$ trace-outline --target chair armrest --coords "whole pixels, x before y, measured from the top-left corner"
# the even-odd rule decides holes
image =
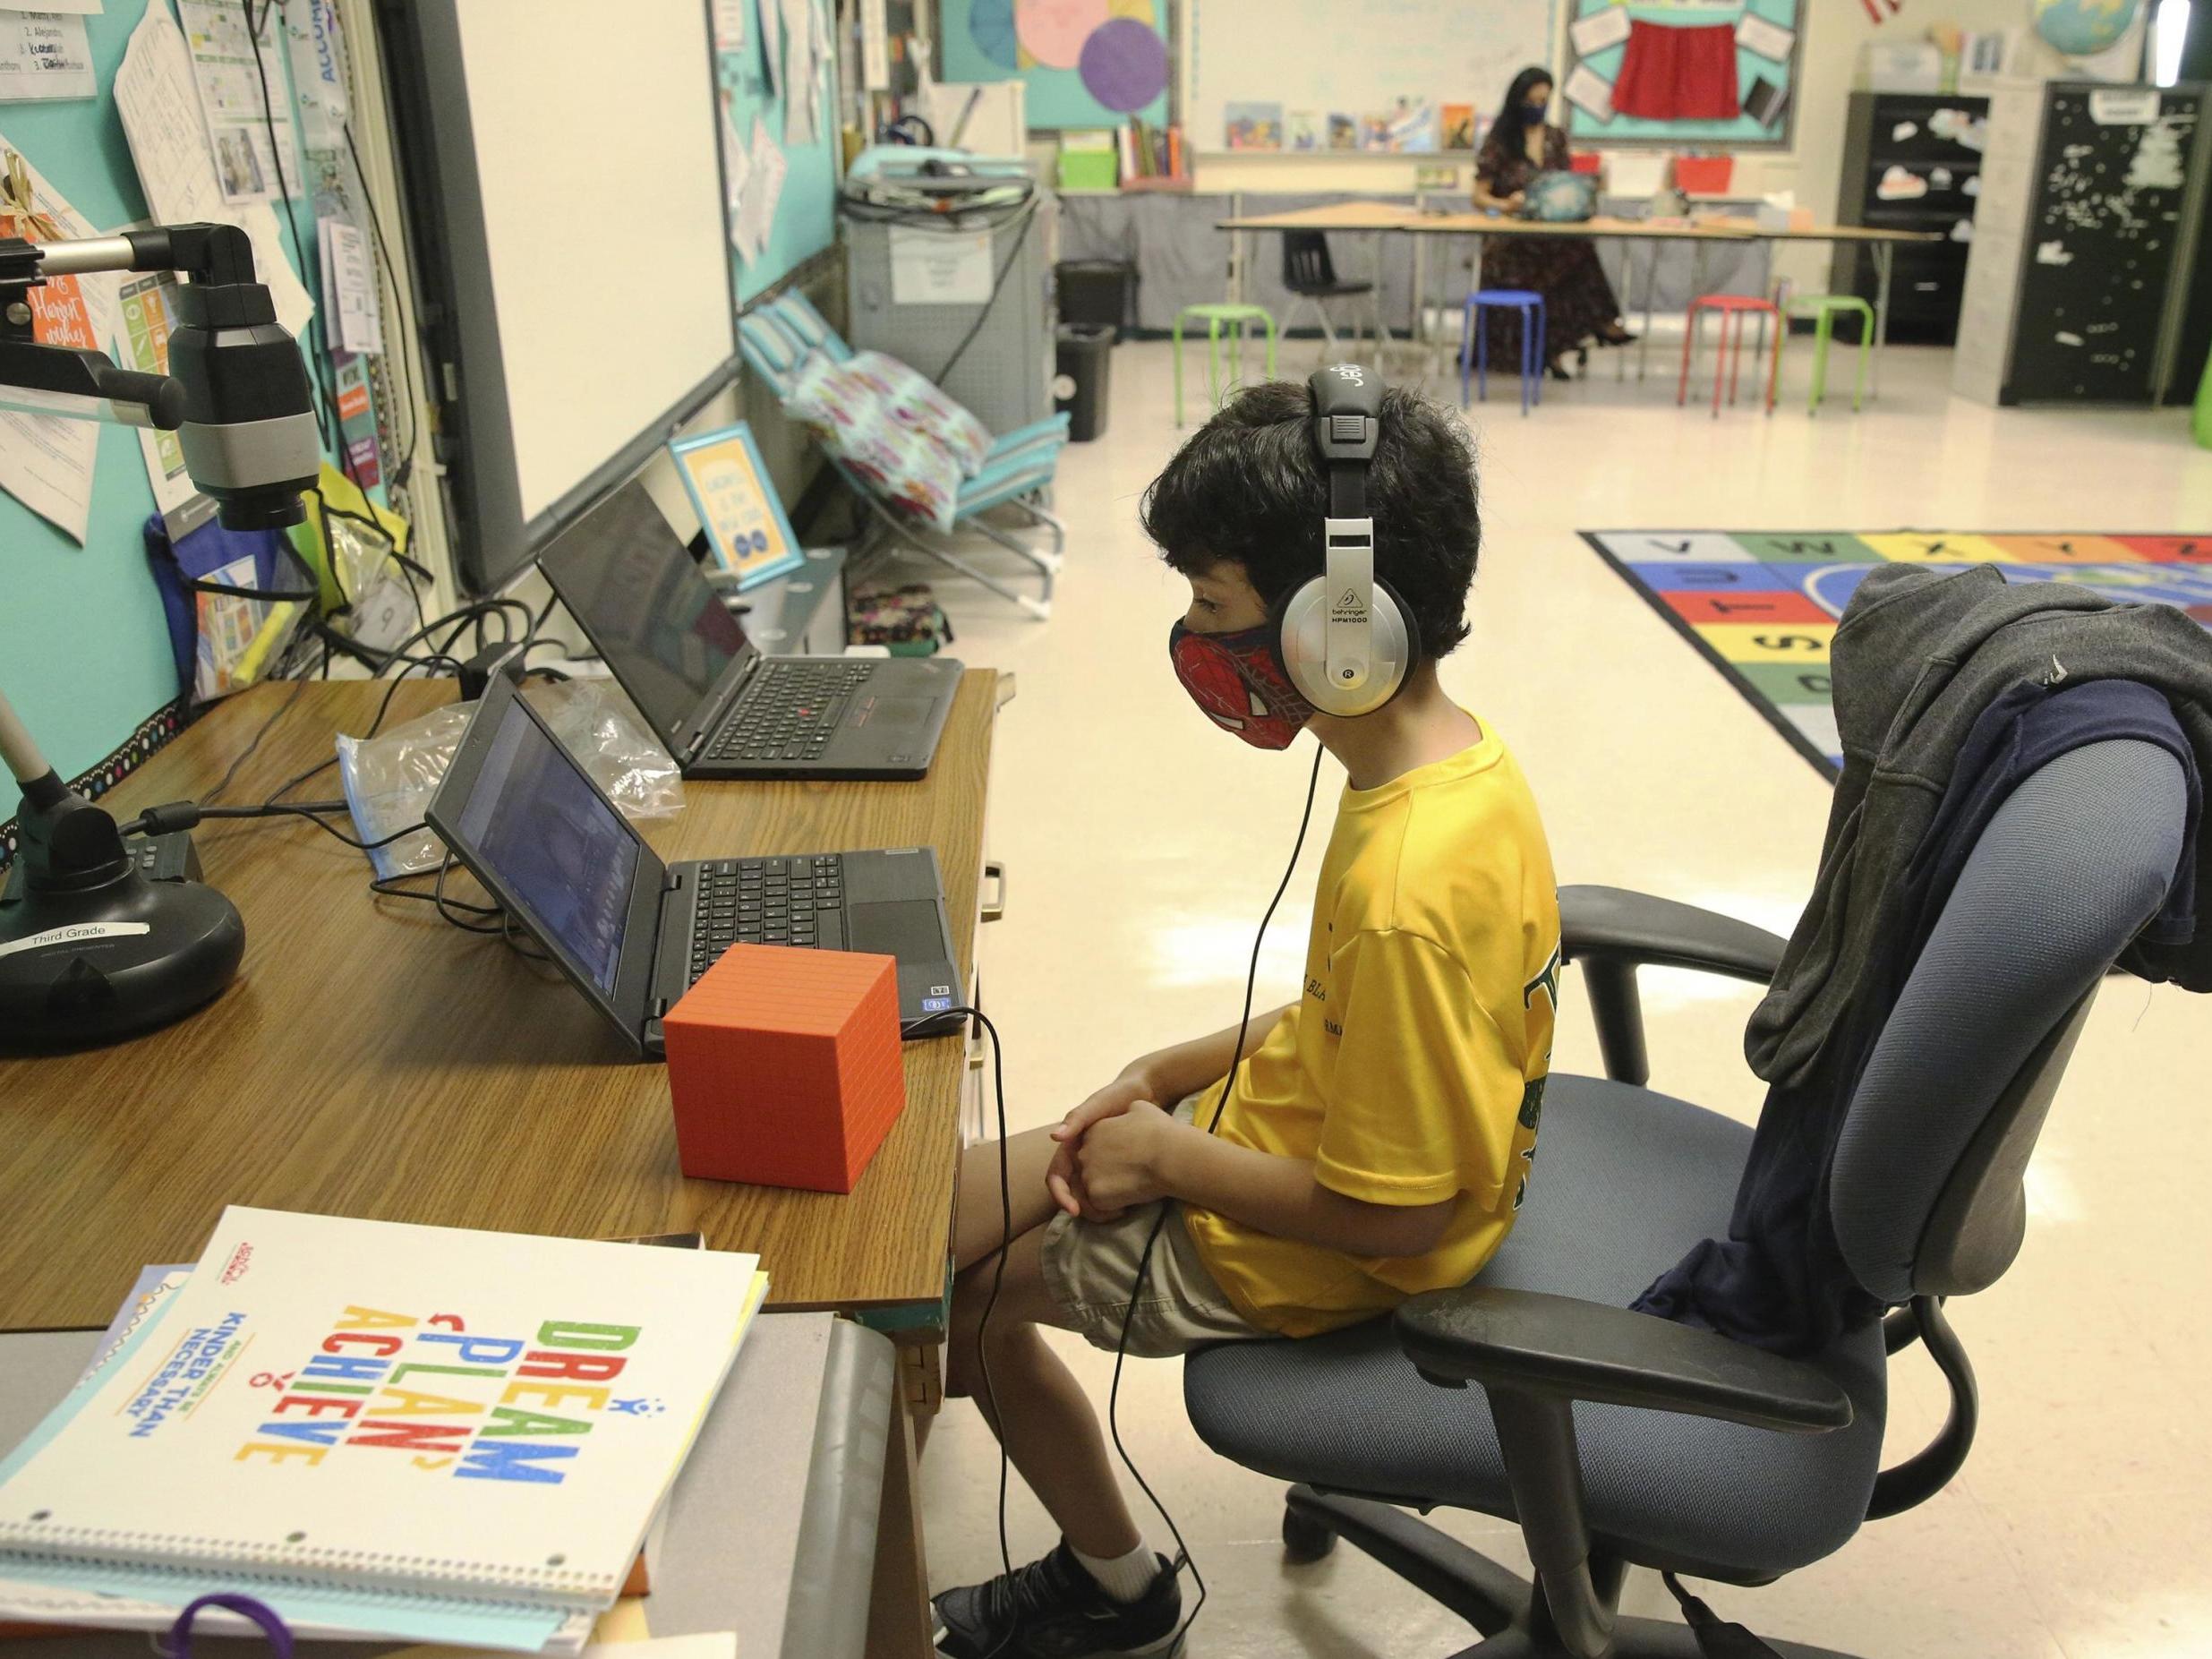
[[[1563,1401],[1586,1400],[1728,1421],[1782,1432],[1826,1432],[1849,1425],[1854,1415],[1849,1398],[1832,1378],[1808,1364],[1651,1315],[1571,1297],[1477,1286],[1414,1296],[1397,1309],[1393,1326],[1402,1348],[1426,1377]]]
[[[1771,983],[1781,963],[1787,942],[1762,928],[1690,905],[1613,887],[1576,885],[1559,890],[1562,956],[1582,969],[1609,1078],[1640,1086],[1648,1082],[1649,1067],[1636,975],[1641,964],[1688,968],[1763,984]]]
[[[1779,968],[1787,941],[1764,928],[1691,905],[1622,889],[1592,885],[1563,887],[1559,892],[1563,954],[1569,962],[1593,959],[1694,969],[1759,983],[1771,983]]]

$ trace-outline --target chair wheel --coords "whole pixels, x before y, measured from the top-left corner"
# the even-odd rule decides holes
[[[1286,1557],[1293,1564],[1307,1564],[1321,1560],[1332,1551],[1337,1542],[1336,1535],[1325,1526],[1287,1506],[1284,1513],[1281,1532]]]

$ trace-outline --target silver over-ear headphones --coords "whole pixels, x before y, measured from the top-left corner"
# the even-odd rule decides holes
[[[1376,448],[1382,387],[1379,378],[1356,363],[1335,363],[1318,370],[1308,381],[1314,399],[1313,441],[1328,478],[1329,507],[1324,519],[1325,573],[1281,596],[1274,607],[1278,662],[1299,693],[1319,712],[1342,717],[1369,714],[1385,705],[1403,688],[1419,661],[1420,642],[1401,600],[1374,574],[1374,531],[1366,500],[1367,471]]]

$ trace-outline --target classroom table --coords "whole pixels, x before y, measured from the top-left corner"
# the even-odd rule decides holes
[[[598,1237],[700,1230],[710,1247],[758,1251],[771,1277],[770,1307],[860,1312],[900,1330],[935,1379],[969,1048],[959,1035],[905,1046],[907,1107],[850,1196],[688,1179],[679,1171],[664,1068],[643,1062],[563,979],[490,936],[458,932],[426,904],[372,896],[364,857],[300,820],[209,821],[194,833],[206,878],[238,905],[248,936],[241,975],[212,1005],[156,1034],[79,1055],[1,1059],[0,1330],[103,1326],[143,1264],[193,1261],[224,1206],[233,1202],[417,1223]],[[986,789],[1000,676],[966,671],[928,777],[917,782],[687,782],[682,812],[639,826],[664,859],[930,844],[937,851],[962,983],[973,985]],[[453,698],[452,681],[271,683],[227,698],[105,798],[117,816],[206,793],[282,709],[223,799],[252,803],[330,753],[335,731],[363,732],[389,690],[394,727]],[[927,1653],[927,1602],[905,1411],[892,1432],[909,1449],[886,1472],[884,1571],[902,1579],[884,1610],[901,1622],[872,1652]],[[336,796],[335,768],[294,796]]]
[[[1601,216],[1581,221],[1536,221],[1476,210],[1435,213],[1389,201],[1354,200],[1278,213],[1240,216],[1216,222],[1240,240],[1232,264],[1234,297],[1242,296],[1242,233],[1314,230],[1371,235],[1405,234],[1413,236],[1412,297],[1415,349],[1422,352],[1432,373],[1440,340],[1423,342],[1419,337],[1426,323],[1422,238],[1436,235],[1468,235],[1477,239],[1469,289],[1480,287],[1483,240],[1492,236],[1528,235],[1649,243],[1654,261],[1661,242],[1687,242],[1699,251],[1714,243],[1806,241],[1852,242],[1867,245],[1876,264],[1877,289],[1874,381],[1878,389],[1881,350],[1885,340],[1893,250],[1899,243],[1940,240],[1934,234],[1820,224],[1802,230],[1768,229],[1754,220],[1737,218],[1669,222]],[[1639,379],[1645,373],[1651,329],[1650,290],[1647,280],[1644,324],[1638,352]]]

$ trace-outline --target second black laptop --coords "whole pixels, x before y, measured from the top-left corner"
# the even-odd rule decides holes
[[[791,777],[909,780],[926,776],[964,665],[944,656],[925,659],[767,656],[751,643],[641,483],[633,479],[557,536],[539,557],[538,565],[603,661],[689,778]]]
[[[662,1016],[730,945],[747,942],[894,956],[902,1033],[911,1038],[959,1029],[956,969],[937,862],[927,846],[663,863],[505,675],[494,675],[424,817],[457,859],[548,952],[568,979],[644,1055],[662,1054]]]

